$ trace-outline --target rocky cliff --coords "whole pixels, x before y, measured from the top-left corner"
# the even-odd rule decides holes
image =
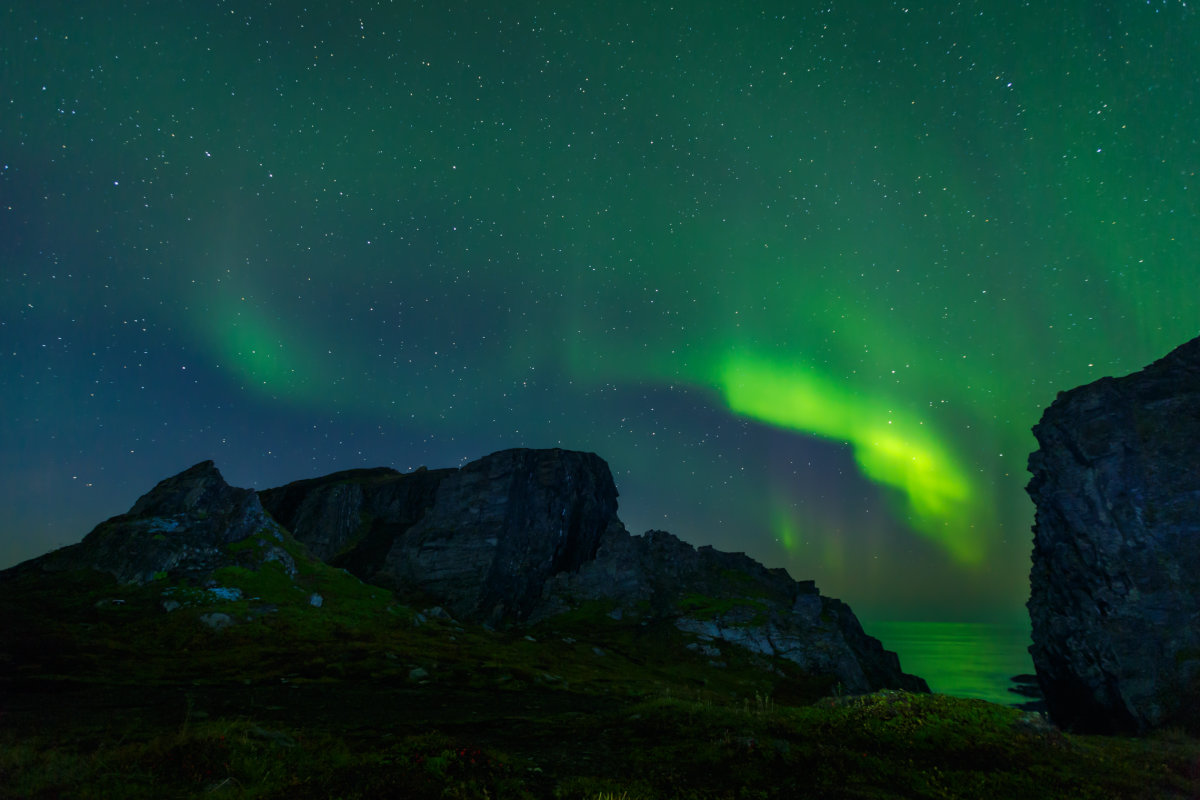
[[[608,465],[595,454],[561,450],[512,449],[495,453],[461,468],[400,474],[386,469],[343,473],[262,492],[264,506],[286,527],[317,554],[370,582],[389,587],[408,601],[442,605],[458,618],[498,621],[527,618],[548,579],[559,572],[574,570],[595,555],[600,535],[616,517],[617,493]]]
[[[444,478],[456,472],[452,469],[420,470],[405,475],[387,467],[344,471],[317,478],[299,481],[260,493],[260,499],[273,518],[297,535],[315,556],[335,566],[344,568],[365,580],[387,582],[387,577],[380,574],[386,557],[398,538],[418,522],[433,505],[435,491]]]
[[[927,692],[925,681],[902,673],[897,657],[864,632],[846,604],[820,595],[812,582],[797,583],[782,569],[768,569],[744,555],[693,547],[662,531],[631,537],[617,517],[617,492],[608,465],[594,453],[518,449],[498,452],[458,469],[420,470],[404,475],[389,469],[353,470],[257,493],[229,486],[210,460],[159,483],[124,514],[101,523],[80,542],[5,571],[2,579],[36,580],[39,574],[90,569],[111,574],[123,585],[143,585],[167,611],[201,603],[245,601],[246,608],[209,613],[200,619],[211,628],[239,624],[295,605],[325,607],[350,598],[321,594],[337,591],[380,601],[368,586],[318,561],[316,555],[418,607],[437,605],[460,620],[501,625],[532,625],[565,615],[646,630],[680,630],[688,648],[721,669],[731,646],[764,667],[763,655],[794,661],[806,676],[853,693],[893,687]]]
[[[634,537],[616,523],[606,530],[596,556],[573,572],[561,572],[548,583],[533,618],[543,620],[597,601],[606,605],[612,618],[632,621],[669,620],[679,629],[698,636],[695,648],[716,654],[718,642],[736,644],[754,653],[780,657],[796,663],[809,674],[833,676],[847,692],[865,692],[883,688],[929,692],[924,679],[902,673],[898,657],[865,633],[848,605],[820,594],[812,581],[795,582],[784,569],[769,569],[743,554],[722,552],[709,547],[695,548],[667,532],[653,531]]]
[[[1060,724],[1093,731],[1139,731],[1171,723],[1195,727],[1200,717],[1200,339],[1192,340],[1136,374],[1117,379],[1106,378],[1059,395],[1033,430],[1041,448],[1030,456],[1028,491],[1036,506],[1029,609],[1033,627],[1032,656],[1051,716]]]
[[[795,583],[784,570],[770,570],[745,556],[695,548],[664,532],[631,537],[616,516],[617,494],[608,465],[595,454],[556,450],[504,450],[455,470],[419,471],[405,475],[388,470],[353,471],[262,492],[264,507],[310,549],[369,582],[387,586],[411,602],[442,605],[458,618],[497,623],[535,623],[595,602],[629,621],[669,620],[715,652],[717,641],[739,645],[753,652],[789,659],[815,675],[831,676],[850,692],[892,687],[928,691],[924,681],[902,673],[897,657],[866,634],[846,604],[820,595],[812,583]]]
[[[254,490],[229,487],[212,461],[205,461],[161,482],[135,502],[130,511],[101,523],[78,544],[67,546],[18,567],[22,569],[39,569],[55,572],[88,568],[113,575],[119,582],[143,584],[168,574],[198,582],[217,568],[239,564],[239,559],[226,546],[258,534],[271,540],[253,551],[257,565],[273,560],[294,571],[293,557],[278,545],[286,534],[263,509]],[[241,559],[251,558],[250,550]]]

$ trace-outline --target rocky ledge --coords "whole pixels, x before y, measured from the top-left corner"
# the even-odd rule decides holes
[[[755,653],[783,658],[796,663],[808,674],[834,676],[846,692],[856,693],[885,688],[929,692],[925,680],[902,672],[897,654],[884,650],[879,640],[867,635],[846,603],[820,595],[813,581],[795,582],[784,569],[769,569],[743,554],[718,551],[711,547],[695,548],[664,531],[649,531],[643,536],[631,536],[621,525],[613,525],[603,534],[597,555],[573,572],[561,572],[547,583],[534,619],[549,618],[599,601],[609,607],[613,619],[645,621],[668,619],[681,630],[698,636],[693,648],[717,657],[716,641],[731,642]]]

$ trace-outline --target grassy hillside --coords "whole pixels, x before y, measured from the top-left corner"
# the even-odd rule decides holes
[[[846,698],[835,684],[799,674],[789,662],[772,662],[714,642],[700,643],[669,626],[616,622],[599,603],[528,630],[493,631],[397,604],[389,593],[296,553],[299,572],[293,578],[271,563],[256,571],[233,567],[218,572],[216,587],[173,585],[167,576],[143,587],[122,587],[94,573],[14,576],[0,587],[0,797],[43,798],[610,798],[1152,798],[1200,796],[1200,743],[1177,732],[1141,739],[1073,736],[1059,732],[1034,715],[980,701],[889,692]]]

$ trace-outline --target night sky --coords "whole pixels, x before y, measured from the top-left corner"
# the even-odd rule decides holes
[[[1200,20],[1188,2],[941,3],[525,2],[190,2],[11,3],[0,15],[0,568],[75,541],[165,477],[212,457],[232,485],[264,488],[358,466],[454,466],[510,446],[595,450],[611,464],[630,531],[664,528],[695,544],[745,552],[847,601],[865,619],[1010,619],[1024,614],[1033,510],[1024,492],[1032,426],[1060,389],[1136,370],[1200,332],[1197,252],[1200,152]]]

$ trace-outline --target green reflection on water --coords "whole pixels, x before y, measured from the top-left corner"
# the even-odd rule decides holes
[[[1012,675],[1034,672],[1032,662],[1027,649],[1031,641],[1028,625],[977,623],[889,621],[866,624],[867,633],[881,640],[885,648],[898,653],[904,671],[924,678],[934,692],[963,697],[977,698],[1003,704],[1018,704],[1025,698],[1008,691]]]

